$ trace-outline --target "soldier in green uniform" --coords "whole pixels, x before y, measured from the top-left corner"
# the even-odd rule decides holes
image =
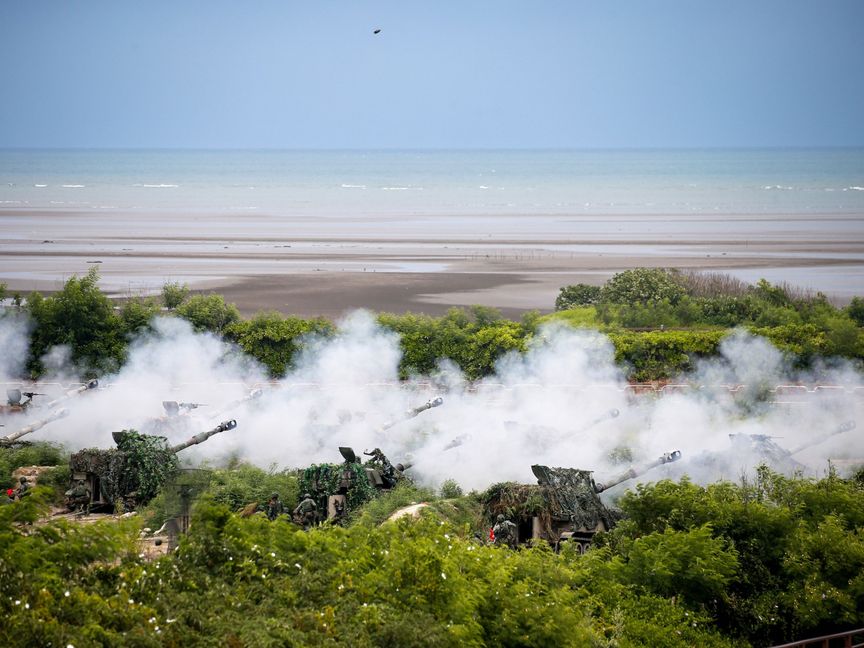
[[[293,518],[296,523],[302,525],[305,529],[315,524],[317,520],[317,505],[309,493],[304,493],[302,499],[293,512]]]
[[[494,539],[494,543],[499,546],[507,546],[512,549],[517,548],[518,538],[518,530],[516,524],[506,519],[503,514],[498,514],[496,522],[493,528]]]
[[[14,499],[19,500],[24,497],[29,495],[30,486],[25,476],[21,476],[19,480],[19,485],[15,491],[15,495]]]
[[[280,499],[278,493],[274,492],[267,504],[267,516],[269,520],[273,521],[284,512],[284,507]]]
[[[81,515],[89,514],[89,508],[91,501],[91,491],[83,479],[79,479],[73,488],[66,492],[66,499],[67,507],[76,511]]]

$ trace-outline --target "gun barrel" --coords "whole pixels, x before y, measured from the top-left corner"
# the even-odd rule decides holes
[[[845,432],[850,431],[856,428],[856,424],[854,420],[846,421],[830,432],[826,434],[818,435],[814,438],[804,443],[789,451],[789,455],[793,455],[815,445],[821,443],[827,439]]]
[[[63,418],[69,414],[68,409],[62,408],[52,412],[47,416],[28,425],[11,434],[0,438],[0,445],[8,445],[14,442],[21,437],[36,431],[53,421]]]
[[[394,466],[399,472],[403,472],[407,470],[413,466],[413,462],[407,461],[399,463],[398,463]]]
[[[386,431],[402,421],[408,420],[417,416],[424,411],[437,407],[443,404],[443,398],[439,396],[417,407],[408,410],[403,417],[387,423],[381,427],[381,431]]]
[[[76,388],[68,391],[63,395],[48,403],[46,407],[50,409],[67,400],[83,392],[97,388],[99,384],[98,380],[94,379],[87,382],[87,383]]]
[[[675,450],[664,454],[652,461],[637,468],[631,468],[609,481],[602,483],[596,483],[595,488],[596,492],[599,493],[630,479],[637,477],[658,466],[677,461],[681,458],[681,451]]]
[[[171,447],[171,451],[176,453],[193,445],[199,444],[205,441],[214,435],[218,433],[236,428],[237,424],[236,420],[232,419],[221,423],[212,429],[195,435],[188,440],[184,442]]]

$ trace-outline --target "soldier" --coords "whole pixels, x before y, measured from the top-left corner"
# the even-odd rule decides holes
[[[269,520],[274,521],[278,516],[283,514],[285,508],[279,498],[279,494],[274,491],[267,505],[267,516]]]
[[[345,516],[345,505],[344,500],[336,499],[334,502],[334,520],[338,521]]]
[[[372,460],[380,465],[380,474],[384,483],[389,489],[396,485],[398,478],[395,468],[384,454],[379,448],[374,448],[372,452],[366,452],[365,454],[372,457]]]
[[[67,500],[67,506],[71,509],[76,510],[79,515],[85,515],[89,514],[89,509],[92,494],[90,489],[85,483],[84,479],[79,479],[74,487],[66,492]]]
[[[518,536],[518,532],[516,524],[506,519],[503,514],[498,514],[496,523],[493,528],[494,543],[499,546],[507,546],[512,549],[517,548]]]
[[[29,490],[31,488],[25,476],[21,476],[19,480],[20,483],[18,487],[15,491],[15,498],[13,499],[19,500],[26,496],[30,494]]]
[[[304,493],[302,499],[293,512],[293,518],[296,523],[302,525],[305,529],[315,524],[317,520],[317,505],[309,493]]]

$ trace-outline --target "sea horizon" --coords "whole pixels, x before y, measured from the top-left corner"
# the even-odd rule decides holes
[[[694,214],[717,213],[772,214],[864,213],[864,147],[781,148],[575,149],[203,149],[0,149],[0,208],[24,211],[78,209],[146,211],[236,212],[255,211],[276,215],[463,214]]]

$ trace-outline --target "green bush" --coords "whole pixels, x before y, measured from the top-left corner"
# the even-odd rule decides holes
[[[568,310],[580,306],[588,306],[596,304],[600,300],[601,287],[580,283],[573,285],[569,285],[561,288],[555,302],[555,311]]]
[[[692,369],[696,359],[716,355],[721,341],[728,333],[727,331],[669,331],[627,332],[619,331],[608,334],[615,347],[615,363],[628,365],[630,369],[628,377],[639,382],[667,378]]]
[[[195,295],[176,307],[175,311],[177,315],[190,322],[197,331],[208,331],[221,334],[232,324],[240,320],[239,312],[234,304],[227,304],[221,295],[211,294],[209,295]]]
[[[848,316],[859,326],[864,327],[864,299],[856,296],[850,302],[846,309]]]
[[[6,447],[0,446],[0,482],[4,490],[8,487],[17,485],[12,482],[12,473],[18,468],[25,466],[55,466],[68,465],[69,455],[61,446],[44,442],[37,442],[30,444],[26,444],[16,447]]]
[[[243,351],[267,367],[272,377],[282,377],[292,366],[292,362],[302,347],[304,337],[312,335],[330,335],[335,330],[330,322],[322,318],[307,320],[296,317],[284,317],[277,312],[258,313],[254,318],[233,323],[225,329],[225,337],[238,344]]]
[[[64,285],[63,289],[51,297],[44,297],[38,292],[32,293],[27,301],[27,310],[34,323],[30,340],[30,356],[29,367],[34,375],[40,375],[43,370],[41,359],[52,346],[67,345],[70,349],[72,362],[81,367],[84,373],[90,376],[101,374],[117,368],[125,357],[125,329],[122,319],[115,313],[112,302],[98,289],[99,273],[94,266],[83,278],[72,276]]]
[[[164,306],[170,310],[174,310],[188,299],[190,289],[188,285],[184,283],[174,282],[166,282],[162,288],[162,297]]]
[[[684,296],[685,290],[669,271],[661,268],[638,268],[615,274],[601,289],[600,301],[613,304],[627,304],[659,302],[665,300],[674,305]]]

